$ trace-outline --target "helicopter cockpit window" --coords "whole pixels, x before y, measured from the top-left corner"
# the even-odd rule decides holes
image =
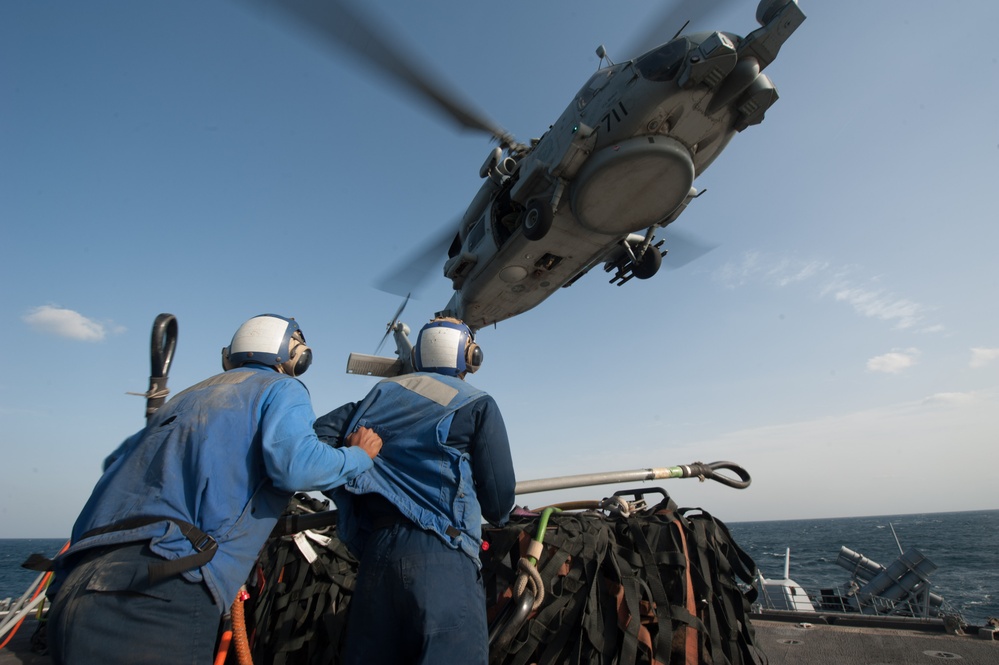
[[[648,80],[664,82],[671,80],[675,77],[691,46],[689,40],[681,37],[670,42],[649,53],[645,54],[636,61],[636,66],[641,75]]]
[[[604,68],[596,72],[583,87],[578,94],[576,100],[578,109],[582,110],[599,92],[607,83],[623,66],[617,65]]]
[[[470,250],[475,248],[480,243],[484,236],[485,230],[485,223],[483,219],[481,219],[475,223],[469,231],[468,236],[468,241],[467,245]]]

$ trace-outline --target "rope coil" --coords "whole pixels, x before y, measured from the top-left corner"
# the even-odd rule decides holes
[[[519,574],[514,585],[514,597],[518,599],[522,598],[528,587],[534,595],[534,600],[531,612],[536,611],[540,606],[544,599],[544,587],[540,572],[538,570],[535,563],[532,563],[526,556],[518,560],[518,568]]]

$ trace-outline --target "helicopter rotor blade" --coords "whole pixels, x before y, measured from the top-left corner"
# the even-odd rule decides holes
[[[666,229],[664,236],[666,240],[665,245],[668,250],[668,254],[664,257],[662,268],[673,270],[679,269],[715,249],[720,245],[705,240],[695,234],[678,229],[674,230],[671,226]]]
[[[464,128],[488,133],[500,142],[504,148],[518,145],[513,136],[455,93],[444,86],[442,76],[430,75],[428,66],[414,67],[414,55],[400,48],[401,40],[387,35],[384,29],[344,0],[298,0],[279,2],[268,0],[241,0],[245,5],[251,5],[291,22],[329,46],[342,47],[390,77],[403,84],[419,97],[435,106]]]
[[[689,32],[712,29],[710,24],[719,16],[736,4],[738,0],[671,0],[666,2],[658,15],[654,15],[646,22],[642,32],[630,42],[625,52],[631,58],[637,57],[670,40],[680,32]]]
[[[408,254],[399,264],[377,279],[374,286],[381,291],[402,297],[419,297],[430,278],[435,275],[443,276],[441,267],[447,259],[448,248],[456,236],[458,224],[456,219],[426,237],[423,242]]]

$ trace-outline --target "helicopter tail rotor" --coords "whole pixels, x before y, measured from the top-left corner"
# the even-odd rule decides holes
[[[399,320],[402,313],[409,301],[411,294],[407,294],[403,302],[397,310],[389,323],[387,324],[385,333],[373,354],[376,355],[380,352],[390,334],[394,331],[400,322]]]
[[[346,373],[378,377],[393,377],[413,372],[412,350],[413,346],[409,339],[410,328],[399,319],[409,300],[408,294],[402,304],[396,311],[373,355],[354,353],[349,354]],[[393,336],[396,343],[395,358],[378,355],[389,335]]]

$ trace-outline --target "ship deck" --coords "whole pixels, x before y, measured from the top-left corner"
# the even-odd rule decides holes
[[[827,665],[847,663],[854,665],[930,665],[941,660],[960,660],[963,665],[994,665],[999,662],[999,641],[972,634],[958,636],[946,634],[940,626],[929,628],[912,623],[894,625],[880,623],[876,626],[864,626],[798,621],[786,616],[783,620],[754,618],[753,623],[756,632],[757,644],[766,655],[770,665]],[[33,621],[24,625],[7,647],[0,651],[0,665],[50,665],[51,659],[31,652],[30,639],[35,627]]]
[[[770,665],[823,665],[846,663],[853,665],[905,665],[930,664],[942,660],[959,660],[964,665],[993,665],[999,662],[999,643],[988,633],[957,635],[946,634],[941,627],[931,631],[914,625],[906,626],[830,624],[759,619],[753,619],[757,644],[767,656]]]

